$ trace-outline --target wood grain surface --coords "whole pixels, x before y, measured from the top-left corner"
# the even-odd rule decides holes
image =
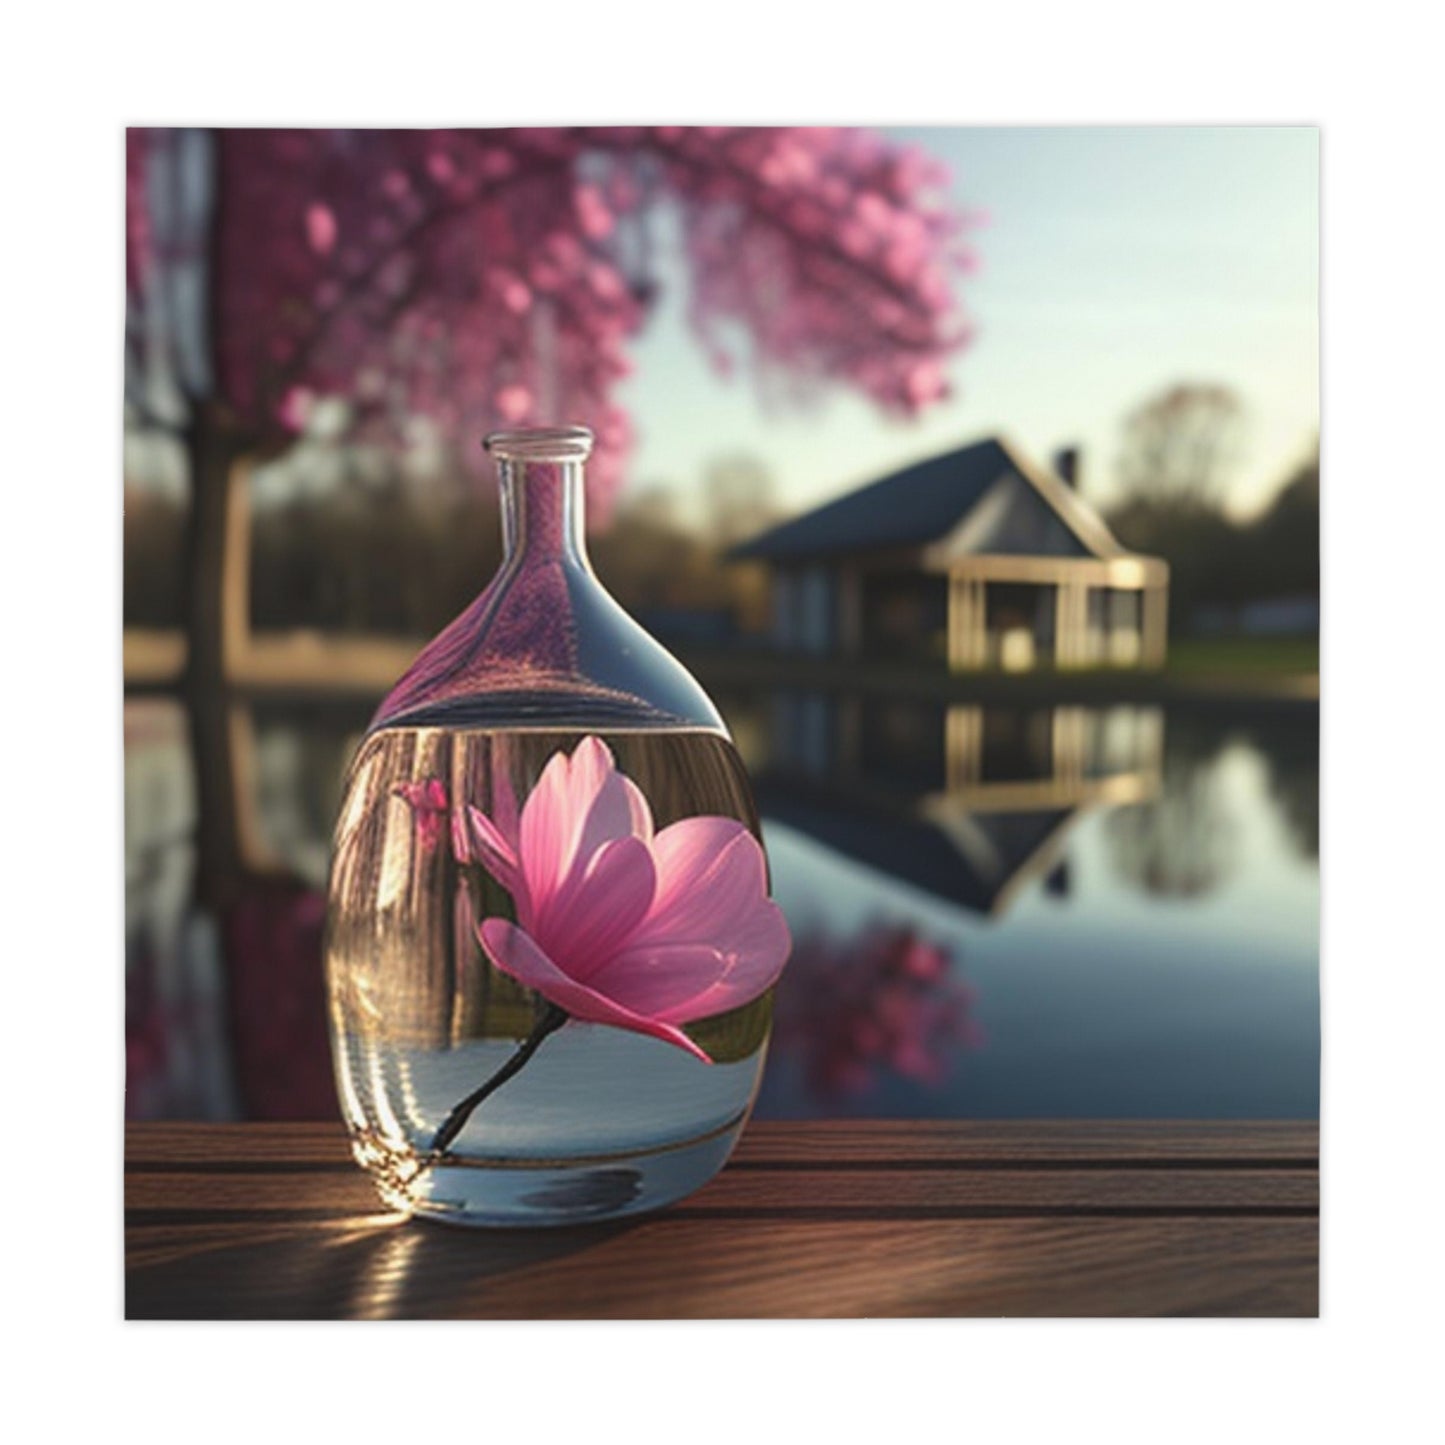
[[[342,1129],[326,1125],[131,1125],[126,1134],[126,1311],[128,1318],[660,1318],[921,1316],[1316,1315],[1318,1308],[1318,1129],[1314,1123],[1007,1122],[753,1124],[721,1177],[661,1215],[557,1230],[473,1231],[408,1220],[384,1211],[367,1176],[352,1163]]]

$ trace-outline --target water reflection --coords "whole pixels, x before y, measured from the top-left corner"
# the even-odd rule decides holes
[[[940,706],[887,699],[784,692],[771,700],[767,756],[752,760],[764,815],[808,834],[836,851],[931,894],[981,913],[1000,914],[1027,880],[1053,874],[1055,888],[1067,889],[1067,870],[1057,871],[1065,835],[1085,811],[1151,799],[1159,789],[1164,729],[1160,708]]]
[[[778,1028],[758,1107],[760,1116],[1311,1117],[1318,1109],[1318,710],[960,706],[780,690],[718,697],[756,781],[769,841],[774,889],[799,943],[778,995]],[[248,818],[280,879],[257,905],[286,904],[276,928],[230,929],[225,989],[213,940],[186,912],[192,815],[183,732],[127,703],[128,1037],[135,1113],[222,1112],[222,1088],[187,1071],[203,1036],[235,1040],[240,1100],[315,1111],[331,1086],[323,1071],[303,1089],[282,1056],[321,1036],[317,921],[306,900],[322,876],[339,781],[361,712],[257,709],[250,719]],[[282,1030],[236,1029],[251,1014],[286,1021]],[[210,1011],[204,1029],[184,1025],[199,997]],[[230,957],[253,934],[255,960]]]
[[[1237,857],[1234,821],[1222,796],[1218,739],[1205,728],[1180,719],[1173,729],[1168,760],[1158,795],[1144,805],[1117,809],[1108,817],[1108,833],[1118,874],[1148,892],[1163,897],[1191,898],[1213,891],[1227,876]]]
[[[226,1117],[234,1113],[224,1013],[223,970],[213,922],[189,907],[194,873],[195,782],[190,764],[184,715],[173,701],[146,698],[126,701],[124,712],[126,1096],[126,1117]]]
[[[821,1102],[868,1093],[887,1072],[933,1087],[946,1080],[958,1048],[977,1046],[982,1036],[971,1014],[973,990],[954,973],[951,951],[925,940],[912,928],[873,924],[854,939],[838,939],[819,929],[799,937],[776,1003],[774,1049],[797,1060],[809,1093]]]
[[[1305,858],[1317,859],[1319,854],[1319,735],[1316,713],[1304,724],[1267,716],[1252,723],[1246,734],[1265,760],[1268,769],[1270,789],[1296,845]]]
[[[831,1013],[847,1010],[828,983],[811,979],[806,956],[780,987],[780,1013],[810,1020],[815,1031],[780,1032],[758,1107],[760,1117],[805,1117],[842,1112],[888,1117],[1310,1117],[1318,1111],[1318,879],[1305,827],[1318,716],[1312,708],[1257,717],[1230,710],[941,707],[894,700],[789,694],[753,702],[751,736],[779,898],[801,937],[822,928],[836,951],[867,950],[881,928],[898,929],[949,959],[948,976],[969,991],[969,1039],[944,1043],[928,1073],[875,1070],[853,1092],[838,1090],[817,1061]]]

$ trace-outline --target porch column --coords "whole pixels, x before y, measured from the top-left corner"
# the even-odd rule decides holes
[[[981,579],[951,574],[949,581],[948,655],[950,669],[956,671],[982,667],[986,661],[984,583]]]
[[[948,708],[945,717],[945,786],[948,793],[961,791],[979,782],[981,778],[983,727],[982,709],[974,706],[957,706]]]
[[[1073,581],[1062,581],[1057,586],[1055,637],[1055,664],[1063,668],[1084,666],[1087,662],[1087,586]]]
[[[1087,747],[1086,710],[1078,707],[1059,707],[1054,710],[1052,722],[1052,781],[1073,790],[1084,781]]]

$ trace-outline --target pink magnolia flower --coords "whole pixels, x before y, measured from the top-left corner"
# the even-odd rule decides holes
[[[469,806],[470,852],[513,895],[517,919],[486,918],[476,930],[482,947],[497,968],[577,1019],[621,1027],[671,1042],[706,1062],[712,1062],[678,1025],[741,1006],[759,996],[776,982],[792,946],[782,912],[767,896],[765,859],[759,843],[740,821],[722,816],[689,817],[655,833],[649,805],[636,785],[616,769],[612,753],[599,738],[589,737],[569,757],[560,751],[550,760],[519,813],[505,794],[490,817]]]

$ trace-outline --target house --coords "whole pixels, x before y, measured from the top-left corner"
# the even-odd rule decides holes
[[[731,557],[766,562],[773,574],[773,641],[780,650],[827,656],[936,658],[955,670],[1160,666],[1166,650],[1167,563],[1125,550],[1073,486],[1076,453],[1064,453],[1063,475],[1030,461],[1009,441],[993,438],[919,462],[782,524],[733,549]]]

